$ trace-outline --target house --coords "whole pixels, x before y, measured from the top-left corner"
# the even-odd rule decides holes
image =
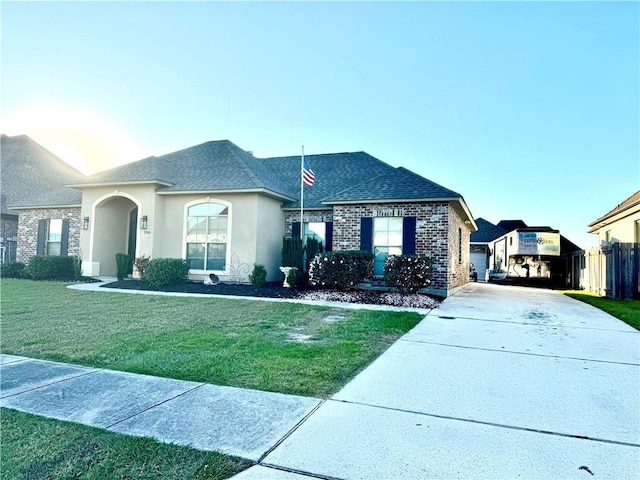
[[[3,263],[20,259],[24,261],[33,254],[62,254],[77,255],[79,251],[79,215],[82,197],[82,192],[65,187],[66,184],[80,181],[84,176],[59,158],[25,135],[11,136],[1,135],[0,140],[1,174],[1,221],[0,244]],[[20,209],[25,205],[30,205],[28,210]],[[22,241],[18,242],[20,236]]]
[[[598,236],[598,245],[605,245],[616,242],[623,243],[640,243],[640,190],[624,200],[611,210],[588,225],[589,228],[588,233],[592,233]]]
[[[522,220],[502,220],[496,225],[480,217],[477,221],[478,231],[471,233],[471,258],[477,271],[479,280],[500,279],[508,278],[534,282],[540,280],[553,280],[557,285],[572,281],[576,274],[572,256],[582,249],[561,235],[559,231],[547,226],[538,226],[530,227]]]
[[[327,250],[365,250],[375,253],[374,274],[381,275],[385,257],[392,254],[428,254],[435,260],[431,292],[445,296],[468,283],[470,234],[477,226],[462,196],[404,168],[395,168],[363,152],[311,155],[306,157],[315,175],[315,185],[304,188],[304,207],[301,221],[301,160],[299,156],[268,158],[257,158],[227,140],[208,142],[161,156],[147,158],[67,183],[66,190],[81,197],[80,208],[74,211],[74,226],[81,226],[77,240],[85,275],[115,275],[115,254],[122,252],[135,256],[186,258],[190,267],[190,279],[199,280],[214,272],[223,281],[246,281],[254,263],[266,265],[269,280],[280,280],[280,254],[283,236],[311,236],[322,240]],[[33,217],[32,226],[38,223],[35,206],[43,207],[50,196],[17,205],[21,213]],[[18,233],[28,246],[21,251],[22,261],[37,253],[35,242],[28,239],[37,233],[25,228]]]

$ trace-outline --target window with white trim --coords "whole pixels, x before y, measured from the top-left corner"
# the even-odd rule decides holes
[[[54,255],[58,256],[61,255],[62,237],[62,219],[49,219],[47,228],[46,247],[46,255]]]
[[[385,259],[390,255],[402,255],[403,225],[403,217],[373,217],[373,240],[374,262],[374,276],[382,276],[384,272]]]
[[[224,271],[226,267],[227,249],[229,223],[228,219],[229,207],[225,205],[216,203],[200,203],[189,207],[187,213],[186,246],[186,259],[190,269],[195,270],[218,271]]]

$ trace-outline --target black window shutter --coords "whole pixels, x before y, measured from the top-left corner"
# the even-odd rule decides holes
[[[37,247],[36,255],[45,255],[46,245],[46,240],[47,228],[48,220],[42,219],[38,221]]]
[[[293,222],[292,225],[292,238],[300,238],[301,236],[301,229],[300,231],[301,226],[300,222]]]
[[[361,217],[360,242],[360,251],[373,252],[373,217]]]
[[[329,252],[332,251],[333,235],[333,222],[326,222],[326,228],[325,251]]]
[[[403,238],[402,251],[403,255],[415,255],[416,237],[416,217],[403,217]]]
[[[69,219],[62,219],[61,243],[60,256],[68,256],[68,250],[69,228]]]

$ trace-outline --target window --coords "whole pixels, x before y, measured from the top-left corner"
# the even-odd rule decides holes
[[[326,246],[326,224],[323,222],[310,222],[304,224],[304,243],[306,244],[306,239],[312,238],[322,242],[323,247]]]
[[[214,203],[202,203],[188,207],[187,222],[186,249],[186,258],[190,269],[197,270],[207,270],[224,271],[226,267],[228,232],[228,214],[229,208],[225,205]]]
[[[392,255],[402,255],[403,225],[403,217],[375,217],[373,220],[373,241],[374,263],[374,276],[382,276],[384,273],[384,267],[387,256]]]
[[[459,227],[458,232],[458,263],[462,263],[462,231]]]
[[[50,219],[48,224],[46,246],[46,255],[54,255],[58,256],[61,255],[62,233],[62,219]]]
[[[68,243],[69,219],[62,218],[56,219],[42,219],[38,220],[38,229],[36,255],[47,255],[64,256],[68,255]]]

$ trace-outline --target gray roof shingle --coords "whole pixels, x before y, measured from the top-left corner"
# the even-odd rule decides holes
[[[461,198],[461,195],[402,167],[399,167],[381,175],[371,177],[370,172],[365,171],[360,174],[368,175],[369,179],[334,194],[324,199],[324,204],[341,203],[362,202],[372,200],[378,201],[439,199],[448,199]]]
[[[492,241],[499,237],[509,232],[501,228],[482,218],[476,219],[476,223],[478,227],[478,230],[474,232],[471,232],[470,241],[472,243],[487,243]]]
[[[2,204],[2,214],[17,214],[17,212],[6,207],[47,206],[81,205],[81,191],[63,187],[67,183],[77,182],[84,178],[84,175],[41,146],[26,135],[8,136],[3,134],[0,138],[1,164],[2,173],[1,180],[2,194],[5,198]]]

